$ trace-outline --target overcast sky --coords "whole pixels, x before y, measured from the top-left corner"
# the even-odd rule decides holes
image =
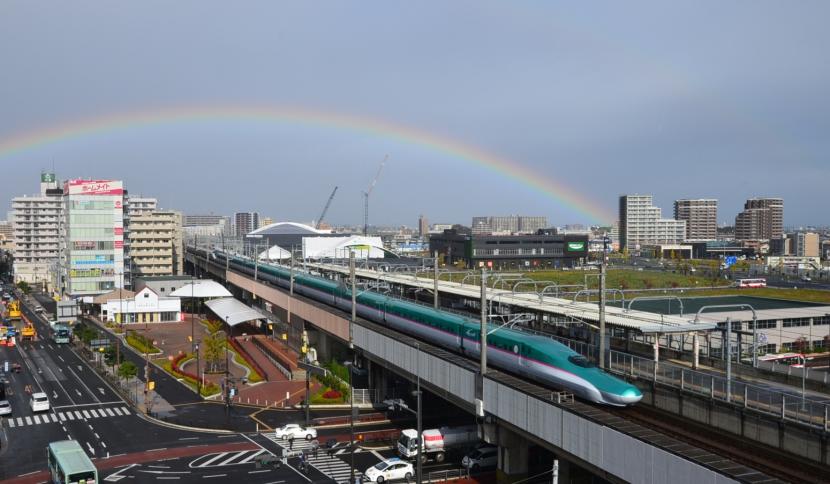
[[[830,3],[823,1],[570,2],[531,1],[173,2],[40,2],[7,0],[0,3],[0,148],[1,168],[0,200],[37,191],[38,173],[54,164],[59,178],[91,177],[123,179],[131,193],[158,197],[162,206],[190,213],[258,211],[277,220],[311,221],[318,215],[334,185],[341,187],[327,218],[334,223],[361,223],[362,195],[386,152],[391,156],[371,198],[371,223],[415,225],[420,212],[432,222],[470,222],[471,215],[508,214],[547,215],[552,225],[593,222],[591,214],[482,165],[418,142],[335,124],[210,117],[191,122],[153,123],[73,135],[48,143],[36,142],[49,129],[132,112],[174,110],[181,106],[307,109],[423,131],[524,166],[541,179],[554,180],[614,214],[619,193],[652,193],[667,217],[675,198],[711,197],[720,199],[719,220],[731,222],[747,196],[784,196],[786,225],[830,224],[826,200],[830,176],[830,28]],[[34,133],[31,144],[14,145],[25,133]]]

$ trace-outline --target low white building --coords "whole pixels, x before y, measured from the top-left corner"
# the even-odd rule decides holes
[[[107,299],[101,306],[101,315],[104,321],[119,323],[144,323],[173,322],[182,320],[181,299],[177,297],[161,297],[149,287],[145,287],[133,296],[122,299]]]

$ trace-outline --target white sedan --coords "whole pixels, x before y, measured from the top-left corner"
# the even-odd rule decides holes
[[[385,460],[366,470],[364,474],[365,478],[370,482],[374,482],[381,483],[385,481],[390,481],[402,479],[411,480],[414,474],[413,465],[409,462],[396,458],[391,458]]]
[[[10,404],[7,400],[4,400],[0,401],[0,415],[8,415],[12,414],[12,409]]]
[[[317,437],[317,431],[313,428],[304,428],[298,424],[288,424],[275,430],[275,438],[283,440],[293,438],[297,439],[300,438],[304,438],[309,441]]]

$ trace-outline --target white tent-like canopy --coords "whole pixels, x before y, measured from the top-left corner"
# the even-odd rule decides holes
[[[348,258],[350,252],[354,252],[357,259],[373,258],[383,258],[386,251],[383,246],[382,238],[375,236],[365,236],[353,235],[355,236],[331,237],[303,237],[303,257],[310,259],[335,258]]]
[[[209,300],[205,303],[208,308],[230,326],[232,327],[245,322],[256,320],[269,318],[268,314],[256,308],[252,308],[241,302],[231,297]]]
[[[186,298],[190,297],[203,299],[210,298],[221,298],[230,297],[233,295],[223,286],[214,280],[196,280],[170,293],[170,296]]]
[[[267,261],[282,260],[290,259],[291,255],[290,251],[284,249],[276,245],[274,245],[267,250],[260,253],[259,256],[259,260]]]

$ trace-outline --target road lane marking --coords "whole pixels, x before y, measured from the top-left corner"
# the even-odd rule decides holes
[[[72,412],[67,412],[66,415],[67,416],[69,420],[74,420],[75,418]]]
[[[232,455],[232,456],[218,464],[216,465],[218,466],[222,466],[226,465],[236,459],[250,451],[240,451],[242,452],[237,452]]]
[[[63,356],[58,355],[58,357],[62,362],[66,362],[65,361],[62,357]]]
[[[41,423],[38,416],[37,415],[33,415],[33,417],[32,417],[36,425]]]
[[[84,418],[79,411],[74,411],[74,413],[78,420],[82,420]]]
[[[99,416],[95,409],[90,409],[90,413],[94,416],[92,417],[98,418]]]
[[[66,417],[64,413],[63,412],[59,412],[58,415],[61,421],[66,421]]]
[[[102,447],[106,449],[107,447],[106,443],[102,441],[102,442],[99,443],[102,445]]]
[[[272,470],[268,469],[262,469],[264,470],[260,470],[248,471],[249,474],[256,474],[260,473],[269,472]]]
[[[91,454],[94,455],[95,455],[95,451],[91,444],[88,442],[86,442],[87,447],[88,447]]]
[[[15,427],[15,423],[13,419],[9,418],[11,419],[8,419],[8,423],[10,428],[14,428]]]
[[[218,474],[214,475],[207,475],[203,476],[203,478],[207,478],[224,477],[228,475],[226,474]]]
[[[27,425],[32,425],[32,421],[30,417],[28,416],[26,416],[25,419]]]
[[[167,450],[167,448],[155,448],[157,449],[152,449],[145,452],[154,452]]]
[[[59,422],[58,421],[58,417],[53,413],[48,415],[50,416],[50,417],[53,423]]]
[[[217,456],[212,458],[205,462],[194,467],[208,467],[213,462],[223,458],[229,453],[225,452],[222,452],[217,455]]]
[[[83,413],[84,417],[88,419],[91,418],[89,412],[86,410],[82,410],[81,412]]]
[[[101,411],[103,411],[105,410],[108,415],[112,417],[116,415],[108,408],[105,409]]]
[[[238,464],[243,464],[248,462],[265,452],[265,450],[264,449],[257,452],[238,462]]]
[[[121,416],[122,414],[122,412],[117,408],[113,408],[113,410],[117,415]]]
[[[180,441],[193,440],[197,440],[200,438],[198,437],[188,437],[184,438],[179,438],[178,440]]]
[[[18,426],[22,426],[23,424],[23,419],[21,417],[17,417],[16,420]]]
[[[126,415],[131,415],[130,411],[125,407],[120,407],[122,411]]]

